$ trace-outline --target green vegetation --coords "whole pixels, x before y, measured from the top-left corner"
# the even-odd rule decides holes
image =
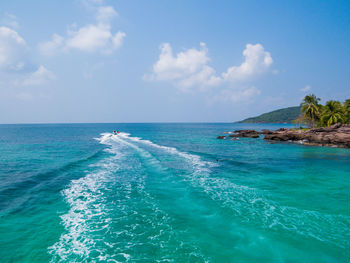
[[[347,99],[344,103],[345,116],[347,124],[348,123],[350,123],[350,99]]]
[[[350,123],[350,99],[348,99],[343,103],[333,100],[327,101],[325,105],[322,105],[318,102],[321,100],[313,94],[305,96],[301,104],[301,115],[293,122],[302,123],[307,123],[311,128],[316,126],[320,127],[329,126],[338,123]]]
[[[239,122],[240,123],[296,123],[300,126],[303,124],[307,124],[310,128],[317,127],[323,127],[332,125],[338,123],[346,123],[350,124],[350,99],[346,99],[344,103],[338,101],[332,100],[327,101],[325,105],[320,104],[321,99],[313,94],[308,94],[303,100],[300,106],[292,107],[285,108],[262,114],[262,115],[255,117],[248,118]]]
[[[318,120],[319,120],[320,110],[320,106],[318,102],[321,100],[318,98],[313,94],[306,96],[301,104],[301,110],[304,114],[304,115],[309,121],[309,126],[313,128]]]
[[[290,107],[269,112],[256,117],[249,118],[241,121],[238,123],[290,123],[298,117],[300,113],[301,109],[300,105],[295,107]]]

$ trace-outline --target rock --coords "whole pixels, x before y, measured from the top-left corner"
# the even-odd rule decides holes
[[[263,129],[260,133],[261,134],[272,134],[273,132],[267,129]]]
[[[268,140],[281,141],[287,141],[292,140],[293,136],[290,135],[292,134],[284,133],[271,133],[273,134],[269,134],[265,135],[264,139]]]
[[[259,132],[258,132],[254,130],[238,130],[234,131],[234,133],[229,135],[229,137],[239,137],[254,138],[258,138],[259,136]]]
[[[350,125],[348,124],[343,125],[339,123],[328,127],[320,128],[316,128],[308,130],[302,130],[290,129],[282,128],[277,130],[270,133],[265,133],[264,140],[275,141],[284,141],[301,142],[304,144],[313,145],[332,146],[339,147],[350,148]]]
[[[279,131],[285,131],[289,129],[285,128],[279,128],[281,129],[277,129],[276,132]]]
[[[342,124],[338,123],[329,127],[317,128],[309,129],[309,130],[281,128],[274,131],[266,130],[266,129],[259,132],[255,130],[237,130],[233,132],[227,132],[232,140],[236,140],[240,137],[251,138],[258,138],[262,134],[264,135],[264,139],[273,142],[296,142],[301,144],[312,145],[328,146],[337,147],[350,148],[350,124]],[[227,136],[218,136],[217,139],[227,139]]]

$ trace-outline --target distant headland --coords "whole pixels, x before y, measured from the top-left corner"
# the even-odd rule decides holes
[[[296,106],[294,107],[289,107],[276,110],[266,113],[260,115],[255,117],[251,117],[238,122],[239,123],[291,123],[300,116],[301,106]]]

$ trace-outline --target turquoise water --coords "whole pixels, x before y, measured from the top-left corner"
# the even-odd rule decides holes
[[[318,262],[350,262],[350,150],[286,144],[271,144],[261,139],[217,140],[216,136],[226,131],[245,128],[274,129],[282,125],[212,124],[59,124],[53,125],[0,125],[0,262]],[[110,132],[117,129],[124,133],[113,137]]]

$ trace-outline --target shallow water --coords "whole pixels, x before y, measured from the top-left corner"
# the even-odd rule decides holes
[[[264,129],[278,128],[282,125],[228,124],[60,124],[54,125],[0,125],[0,262],[350,262],[350,150],[307,146],[292,144],[271,144],[261,139],[217,140],[216,136],[230,130],[247,128]],[[116,129],[121,130],[121,134],[114,136],[109,132]]]

